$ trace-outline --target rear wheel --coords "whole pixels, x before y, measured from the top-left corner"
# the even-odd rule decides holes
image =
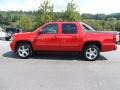
[[[31,57],[33,52],[30,44],[24,43],[20,43],[19,45],[18,43],[17,50],[16,51],[18,56],[23,59],[27,59],[27,58]]]
[[[93,61],[95,61],[97,58],[98,60],[98,58],[100,55],[100,51],[98,47],[94,45],[88,45],[90,46],[86,46],[84,49],[83,54],[86,60]]]

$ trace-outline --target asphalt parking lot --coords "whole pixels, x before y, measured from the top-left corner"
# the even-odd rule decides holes
[[[118,50],[116,51],[101,53],[101,58],[100,56],[99,60],[93,62],[85,61],[77,54],[69,53],[56,53],[58,54],[52,53],[40,53],[29,59],[20,59],[15,56],[11,51],[9,45],[10,42],[4,41],[0,41],[0,90],[120,90],[120,46],[118,46]]]

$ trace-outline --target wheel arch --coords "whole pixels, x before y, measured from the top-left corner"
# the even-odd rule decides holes
[[[26,40],[21,40],[23,41],[17,41],[15,45],[15,51],[16,53],[17,47],[20,43],[26,43],[30,45],[33,51],[33,46],[31,42]]]
[[[94,45],[98,47],[100,51],[102,50],[102,46],[100,41],[86,41],[83,46],[82,52],[86,46],[90,45]]]

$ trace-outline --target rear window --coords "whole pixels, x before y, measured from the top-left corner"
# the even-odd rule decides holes
[[[76,24],[62,24],[62,33],[65,34],[76,34],[77,32],[77,28]]]
[[[82,26],[85,32],[95,32],[95,30],[93,28],[86,24],[82,23]]]

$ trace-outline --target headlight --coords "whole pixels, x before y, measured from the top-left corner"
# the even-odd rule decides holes
[[[11,41],[13,41],[13,37],[11,37]]]
[[[13,35],[11,38],[11,40],[12,42],[15,38]]]

